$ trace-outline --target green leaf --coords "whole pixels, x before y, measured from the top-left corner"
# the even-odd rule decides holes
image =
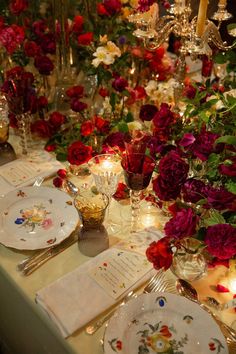
[[[58,161],[62,161],[62,162],[67,160],[67,154],[62,152],[58,152],[56,155],[56,157]]]
[[[127,123],[124,121],[120,121],[122,122],[119,122],[117,126],[119,131],[124,133],[128,133],[129,131]]]
[[[224,143],[232,145],[236,145],[236,136],[226,135],[221,137],[217,139],[216,139],[215,143],[217,144],[220,143]]]
[[[211,226],[217,224],[224,224],[225,222],[225,220],[223,216],[218,211],[214,210],[210,210],[209,215],[209,217],[204,220],[204,226],[206,227]]]
[[[230,192],[234,194],[236,194],[236,182],[232,181],[228,181],[225,185],[226,189]]]
[[[224,52],[221,52],[217,54],[214,56],[214,61],[219,64],[223,64],[227,62],[227,57]]]
[[[113,92],[112,91],[110,98],[110,103],[112,107],[113,112],[115,109],[115,107],[117,99],[117,95]]]
[[[127,123],[135,121],[134,120],[134,118],[132,113],[130,112],[128,112],[125,118],[125,120]]]

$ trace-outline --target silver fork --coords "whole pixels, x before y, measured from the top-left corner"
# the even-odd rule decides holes
[[[156,273],[149,281],[147,285],[145,287],[143,291],[143,293],[148,293],[160,291],[158,289],[158,285],[164,278],[165,275],[163,270],[162,269]],[[85,332],[90,335],[94,334],[102,325],[110,319],[117,309],[117,307],[111,311],[104,317],[93,324],[86,327]],[[120,306],[124,306],[123,305],[132,298],[138,297],[137,296],[137,294],[132,291],[131,292],[127,294],[120,305]]]

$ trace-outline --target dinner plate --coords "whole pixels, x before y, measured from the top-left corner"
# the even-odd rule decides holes
[[[121,306],[109,322],[104,337],[104,350],[105,354],[112,354],[116,353],[123,354],[151,354],[155,353],[170,354],[228,354],[227,344],[224,337],[218,326],[211,316],[198,305],[183,297],[168,293],[151,293],[149,294],[143,294]]]
[[[78,224],[79,218],[78,213],[73,204],[73,199],[66,193],[55,188],[45,187],[24,187],[8,193],[1,199],[0,212],[0,243],[8,247],[19,249],[31,250],[45,248],[59,243],[69,236]]]

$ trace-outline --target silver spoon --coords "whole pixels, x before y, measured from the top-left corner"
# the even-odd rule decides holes
[[[211,311],[203,304],[199,301],[197,290],[189,283],[186,281],[182,279],[177,279],[176,282],[176,288],[180,295],[184,296],[190,300],[196,303],[210,314],[215,319],[222,331],[225,336],[229,336],[234,340],[236,341],[236,332],[230,327],[223,322]]]
[[[219,303],[218,300],[213,297],[207,297],[206,299],[206,303],[210,306],[211,306],[220,311],[221,311],[232,308],[236,307],[236,299],[233,299],[227,302],[223,303]]]

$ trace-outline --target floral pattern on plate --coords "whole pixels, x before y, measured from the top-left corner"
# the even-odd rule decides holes
[[[31,250],[49,247],[50,245],[59,243],[69,236],[76,227],[79,221],[78,213],[73,204],[73,199],[67,194],[55,188],[43,187],[25,187],[8,193],[3,199],[0,208],[0,242],[6,246],[21,249]]]
[[[25,227],[27,230],[27,232],[33,232],[35,228],[36,227],[40,227],[45,230],[47,230],[51,227],[53,226],[53,222],[51,218],[47,216],[51,214],[51,211],[47,211],[46,207],[42,204],[38,204],[40,205],[35,205],[30,208],[26,209],[21,209],[20,212],[21,216],[19,217],[15,220],[15,224]]]
[[[142,294],[138,298],[131,300],[120,308],[110,321],[106,330],[104,340],[104,352],[107,354],[117,353],[124,354],[152,354],[156,353],[161,354],[206,354],[210,353],[219,354],[227,354],[228,350],[225,340],[218,326],[210,316],[196,304],[182,297],[176,295],[165,293],[152,293],[150,294]]]

